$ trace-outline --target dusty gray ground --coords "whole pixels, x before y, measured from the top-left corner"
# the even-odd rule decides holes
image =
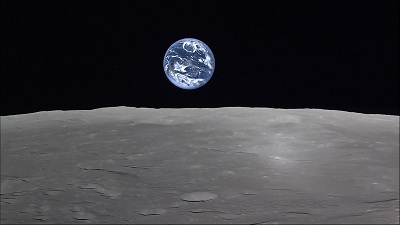
[[[210,223],[261,223],[399,223],[399,116],[371,115],[334,111],[308,109],[296,110],[250,108],[186,109],[154,109],[118,107],[83,111],[56,111],[1,117],[1,223]]]

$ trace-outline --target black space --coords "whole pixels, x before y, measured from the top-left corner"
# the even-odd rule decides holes
[[[399,115],[399,0],[353,1],[246,1],[49,1],[2,1],[1,3],[1,115],[5,115],[54,110],[78,110],[117,106],[167,108],[197,107],[225,107],[230,106],[284,108],[314,108],[350,111],[354,112]],[[216,68],[212,79],[202,88],[190,91],[177,88],[169,82],[164,73],[162,63],[165,52],[172,43],[188,36],[204,41],[212,50],[216,59]]]

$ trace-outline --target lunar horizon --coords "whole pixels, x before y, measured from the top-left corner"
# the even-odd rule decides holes
[[[89,110],[49,111],[7,116],[1,116],[1,223],[65,223],[196,224],[243,224],[300,223],[328,224],[337,223],[391,224],[399,222],[399,116],[369,114],[317,109],[285,109],[237,107],[165,109],[121,107],[112,107]]]

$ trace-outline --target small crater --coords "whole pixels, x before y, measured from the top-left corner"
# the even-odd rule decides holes
[[[114,190],[110,190],[102,187],[96,184],[86,184],[88,185],[81,186],[78,188],[85,189],[92,189],[101,194],[105,196],[110,199],[115,199],[119,198],[119,197],[122,193],[118,191]]]
[[[236,175],[237,174],[233,171],[229,171],[225,170],[221,172],[221,175],[226,176]]]
[[[10,198],[4,197],[6,198],[2,198],[1,201],[3,203],[12,204],[16,202],[17,200],[14,198]]]
[[[86,185],[81,186],[78,188],[85,189],[95,189],[99,186],[95,184],[88,184]]]
[[[180,197],[183,201],[194,202],[201,202],[208,201],[214,199],[218,197],[219,196],[213,193],[207,192],[193,192],[191,193],[187,193],[180,196]]]
[[[119,198],[119,197],[121,194],[121,192],[110,190],[102,189],[104,190],[99,190],[97,191],[105,195],[106,197],[107,195],[107,198],[111,199],[115,199]]]
[[[62,191],[63,190],[49,190],[51,191],[47,191],[43,194],[50,196],[55,196],[59,195]]]
[[[35,220],[40,221],[48,221],[52,219],[50,216],[46,215],[38,215],[32,218]]]
[[[141,211],[138,213],[144,216],[158,215],[162,215],[162,214],[166,213],[167,210],[163,209],[145,209]]]
[[[240,194],[245,195],[257,195],[257,193],[252,191],[243,191],[245,192],[241,192]]]
[[[80,212],[82,211],[74,213],[73,218],[77,220],[89,220],[95,217],[94,216],[94,215],[90,213],[84,212]]]
[[[192,210],[188,210],[188,212],[195,213],[199,213],[212,212],[216,212],[214,210],[208,209],[190,209]]]
[[[240,215],[232,214],[219,214],[218,216],[221,218],[228,220],[234,220],[240,218]]]

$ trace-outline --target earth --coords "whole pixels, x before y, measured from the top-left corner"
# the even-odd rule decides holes
[[[180,88],[190,90],[199,88],[206,84],[212,77],[215,67],[215,58],[210,48],[202,41],[192,38],[186,38],[177,41],[171,45],[164,56],[163,65],[165,73],[171,83]]]

